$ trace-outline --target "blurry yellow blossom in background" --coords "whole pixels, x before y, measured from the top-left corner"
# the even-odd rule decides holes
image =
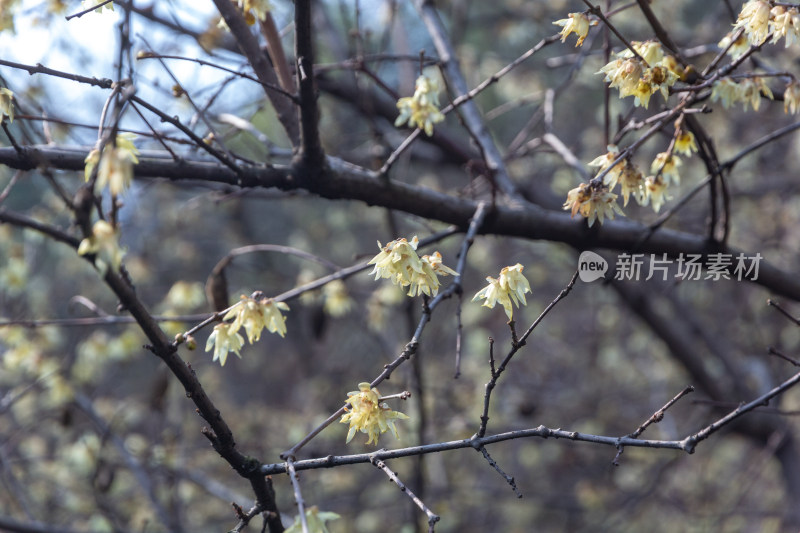
[[[438,82],[434,79],[425,75],[421,75],[417,79],[415,85],[415,91],[413,96],[400,98],[397,103],[400,114],[395,121],[395,126],[400,126],[406,122],[411,127],[422,128],[429,137],[433,134],[433,125],[444,120],[444,115],[438,110],[439,102],[438,97],[439,87]]]
[[[106,265],[111,265],[114,270],[119,270],[124,253],[119,244],[117,232],[109,223],[103,220],[99,220],[94,223],[92,230],[92,235],[82,240],[79,245],[78,250],[79,255],[97,254],[96,255],[99,262],[98,267],[103,273],[106,269]]]

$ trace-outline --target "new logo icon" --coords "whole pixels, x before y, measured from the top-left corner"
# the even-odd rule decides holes
[[[603,278],[608,269],[608,265],[605,259],[596,253],[589,251],[583,251],[579,257],[579,277],[584,282],[590,282]]]

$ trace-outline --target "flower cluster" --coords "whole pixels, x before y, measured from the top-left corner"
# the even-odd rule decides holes
[[[741,102],[746,110],[748,104],[752,106],[755,111],[759,110],[762,95],[772,100],[774,96],[762,77],[755,76],[746,78],[739,82],[729,77],[723,78],[714,82],[712,89],[711,98],[712,102],[721,101],[724,107],[728,108],[737,102]]]
[[[628,204],[630,197],[634,198],[639,205],[645,206],[649,204],[657,213],[665,202],[668,185],[681,183],[678,168],[684,163],[673,151],[689,155],[698,150],[694,135],[679,128],[676,132],[674,147],[672,152],[662,152],[657,155],[650,165],[651,176],[645,177],[639,168],[626,158],[615,163],[619,156],[618,147],[609,144],[607,153],[594,159],[589,165],[596,168],[599,175],[605,171],[602,182],[594,183],[597,178],[588,184],[583,183],[568,193],[564,208],[571,211],[573,217],[578,212],[587,219],[590,227],[596,219],[602,223],[604,217],[613,218],[615,213],[624,214],[616,203],[617,195],[612,192],[619,183],[624,207]]]
[[[122,193],[129,187],[133,177],[133,165],[137,164],[139,152],[132,141],[137,137],[130,133],[122,133],[117,135],[115,145],[107,144],[104,149],[101,157],[99,149],[95,148],[85,157],[85,180],[88,181],[95,167],[99,163],[97,182],[101,189],[107,185],[112,195],[116,196]]]
[[[563,206],[564,210],[570,210],[573,217],[577,213],[588,219],[588,223],[591,228],[596,219],[602,224],[604,218],[614,219],[615,214],[625,215],[616,203],[617,195],[611,192],[608,187],[602,184],[588,184],[583,183],[568,192],[567,199]]]
[[[596,25],[598,21],[591,21],[584,13],[569,13],[567,19],[563,19],[553,22],[554,25],[562,26],[562,30],[558,33],[561,35],[561,40],[563,43],[572,32],[579,36],[575,46],[581,46],[588,33],[590,26]]]
[[[415,85],[415,91],[413,96],[400,98],[396,104],[400,114],[395,121],[395,126],[400,126],[405,123],[412,127],[422,128],[429,137],[433,132],[433,125],[444,120],[444,115],[438,110],[439,102],[438,98],[439,86],[437,80],[421,74],[417,79]]]
[[[285,318],[280,311],[289,311],[288,305],[283,302],[277,302],[269,298],[262,297],[260,293],[255,293],[252,298],[242,295],[240,301],[233,305],[224,316],[222,323],[218,324],[208,338],[206,346],[206,351],[214,350],[213,361],[220,361],[221,367],[225,364],[228,353],[232,351],[241,358],[240,350],[244,343],[243,337],[237,332],[244,327],[247,338],[251,344],[260,340],[261,333],[264,328],[283,337],[286,332]],[[232,319],[231,323],[223,322]]]
[[[394,420],[407,419],[410,418],[403,413],[391,410],[386,403],[382,403],[379,391],[366,382],[358,384],[359,390],[348,393],[347,405],[345,409],[346,413],[341,417],[340,422],[350,424],[346,442],[350,442],[358,430],[369,435],[367,444],[373,443],[377,445],[379,435],[391,429],[396,438],[400,438]]]
[[[103,220],[99,220],[94,223],[92,230],[92,235],[82,240],[79,245],[78,250],[78,255],[87,255],[92,254],[96,255],[96,263],[101,272],[105,272],[109,265],[115,270],[119,269],[124,253],[119,244],[118,239],[118,235],[112,225]]]
[[[440,286],[438,276],[457,275],[457,273],[442,263],[442,257],[439,252],[435,252],[431,255],[425,255],[420,258],[417,254],[418,239],[415,235],[409,243],[404,237],[390,242],[384,248],[379,241],[378,246],[382,251],[368,263],[375,265],[370,274],[375,274],[375,280],[382,278],[390,279],[394,284],[403,287],[410,287],[407,295],[412,296],[423,294],[436,297]]]
[[[13,123],[14,115],[14,105],[13,101],[14,95],[12,91],[6,88],[0,87],[0,120],[4,116],[9,116],[9,121]]]
[[[521,301],[522,305],[527,305],[525,294],[531,292],[530,285],[528,281],[522,273],[524,267],[518,263],[516,265],[504,267],[501,271],[498,278],[487,277],[488,285],[482,289],[473,297],[472,301],[484,299],[483,306],[493,308],[498,302],[502,305],[509,319],[513,319],[513,308],[512,303],[519,307]]]
[[[795,42],[800,42],[800,12],[797,7],[771,6],[769,1],[762,0],[751,0],[744,4],[734,26],[734,30],[742,28],[750,45],[759,46],[763,44],[772,33],[772,43],[776,43],[783,36],[786,40],[786,48]]]
[[[611,88],[618,88],[621,97],[634,96],[636,106],[648,107],[650,98],[655,92],[660,91],[665,100],[669,97],[669,89],[683,74],[683,70],[674,57],[664,55],[660,44],[654,41],[648,41],[642,42],[632,41],[631,45],[638,55],[634,55],[632,51],[627,49],[617,54],[617,59],[610,62],[597,72],[605,75],[604,81],[609,82]]]

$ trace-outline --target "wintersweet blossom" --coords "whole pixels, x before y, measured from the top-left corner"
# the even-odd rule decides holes
[[[789,113],[796,114],[800,108],[800,83],[795,80],[788,84],[783,95],[784,101],[784,112]]]
[[[671,182],[680,183],[680,176],[677,168],[682,165],[682,162],[678,156],[670,154],[666,152],[660,152],[652,162],[650,171],[654,174],[660,173],[667,185]]]
[[[482,305],[489,308],[494,308],[497,303],[501,303],[510,321],[513,317],[513,304],[520,308],[520,301],[523,305],[527,305],[525,294],[531,292],[529,283],[522,273],[523,267],[519,262],[516,265],[504,267],[501,271],[497,279],[491,277],[487,277],[488,285],[475,294],[472,301],[485,300]]]
[[[762,95],[770,99],[774,99],[773,94],[762,77],[755,77],[747,78],[740,83],[741,93],[741,99],[746,110],[748,102],[756,112],[759,109]]]
[[[743,28],[750,44],[758,46],[764,43],[768,36],[770,31],[770,15],[771,7],[768,1],[760,0],[751,0],[744,4],[735,24],[734,29]]]
[[[564,27],[559,33],[561,36],[561,41],[565,42],[567,38],[571,33],[575,33],[578,37],[575,47],[581,46],[588,33],[590,26],[596,25],[597,21],[590,21],[588,17],[582,13],[569,13],[568,18],[555,21],[553,24]]]
[[[138,157],[139,152],[133,142],[137,135],[129,133],[122,133],[116,136],[116,145],[109,144],[104,147],[102,158],[97,148],[92,150],[85,159],[85,181],[89,180],[95,166],[99,163],[97,178],[98,187],[103,188],[107,185],[112,195],[118,196],[129,187],[133,177],[133,166],[139,162]]]
[[[443,264],[441,255],[438,251],[420,258],[417,254],[418,239],[415,235],[409,243],[404,237],[393,241],[384,246],[377,242],[382,251],[368,263],[375,265],[370,274],[375,274],[375,280],[382,278],[390,279],[394,284],[403,287],[409,287],[408,296],[423,294],[430,296],[436,296],[440,286],[438,275],[456,275],[457,273]]]
[[[214,354],[212,362],[219,360],[221,366],[224,366],[230,351],[234,352],[237,356],[241,358],[240,351],[244,343],[244,338],[234,330],[234,332],[228,323],[222,323],[215,326],[208,338],[205,350],[207,352],[214,348]]]
[[[727,54],[736,59],[749,50],[750,46],[750,43],[747,37],[742,33],[736,40],[732,42],[732,39],[735,32],[727,34],[723,39],[719,41],[718,45],[722,50],[727,49]]]
[[[698,150],[695,137],[693,133],[686,131],[681,131],[678,135],[675,142],[675,152],[688,156],[691,156],[692,152],[697,152]]]
[[[646,194],[646,202],[650,202],[654,211],[658,212],[667,198],[666,193],[668,185],[662,174],[658,176],[649,176],[646,180],[645,188]]]
[[[119,269],[124,253],[119,244],[117,232],[109,223],[103,220],[99,220],[94,223],[92,230],[92,235],[83,239],[80,243],[77,251],[79,255],[96,254],[98,262],[98,267],[101,271],[105,271],[107,265],[111,265],[115,271]]]
[[[714,82],[712,86],[711,101],[714,102],[719,100],[726,109],[730,107],[735,103],[741,99],[741,89],[738,83],[731,79],[726,77]]]
[[[634,199],[641,205],[644,200],[644,177],[642,173],[636,165],[628,163],[621,175],[619,181],[621,188],[621,193],[623,197],[623,206],[627,206],[630,196],[633,195]]]
[[[400,438],[394,420],[408,419],[409,417],[403,413],[391,410],[386,403],[380,403],[380,393],[376,388],[372,388],[368,382],[363,382],[358,384],[359,390],[348,393],[347,403],[350,407],[345,407],[346,413],[341,417],[340,422],[351,424],[345,442],[349,443],[358,431],[368,434],[367,444],[373,443],[377,445],[379,435],[391,429],[396,438]]]
[[[9,122],[13,123],[14,115],[14,102],[13,104],[14,93],[10,90],[4,87],[0,87],[0,120],[4,116],[9,116]]]
[[[566,202],[562,207],[566,210],[571,210],[572,216],[579,212],[583,216],[588,219],[588,224],[590,228],[597,219],[602,224],[604,218],[614,219],[615,214],[625,215],[617,204],[617,195],[611,192],[608,187],[582,183],[581,185],[569,191]]]
[[[772,43],[776,43],[782,36],[786,39],[785,48],[795,44],[800,43],[800,11],[795,6],[788,9],[782,6],[776,6],[771,9],[771,30],[773,34]]]
[[[261,331],[265,328],[272,333],[278,333],[282,338],[286,332],[285,318],[280,311],[289,311],[289,306],[283,302],[277,302],[269,298],[260,297],[260,293],[256,293],[257,297],[249,297],[242,295],[240,301],[231,308],[223,318],[223,320],[234,319],[230,326],[232,332],[237,332],[243,325],[249,342],[253,343],[260,340]]]
[[[354,304],[347,291],[346,285],[340,280],[334,280],[323,287],[324,302],[323,307],[324,312],[334,317],[341,317],[348,313],[352,308]]]
[[[620,98],[631,96],[635,97],[634,105],[647,108],[652,95],[659,90],[666,101],[669,95],[669,89],[684,73],[683,68],[673,56],[665,56],[659,43],[655,41],[634,41],[630,44],[639,56],[634,55],[633,51],[627,49],[617,54],[617,59],[613,60],[600,69],[597,74],[605,74],[604,81],[608,82],[610,87],[618,89]]]
[[[607,146],[607,153],[596,158],[587,164],[590,166],[597,168],[597,172],[599,173],[609,168],[619,155],[619,148],[615,145],[611,144]],[[602,182],[610,187],[608,188],[613,188],[627,166],[627,160],[623,160],[614,165],[606,174]]]
[[[400,98],[396,105],[400,112],[394,124],[396,127],[406,123],[411,127],[422,128],[429,137],[433,134],[433,125],[444,120],[444,115],[438,110],[439,102],[438,97],[439,87],[438,82],[434,79],[425,75],[421,75],[417,79],[415,85],[415,91],[413,96]]]

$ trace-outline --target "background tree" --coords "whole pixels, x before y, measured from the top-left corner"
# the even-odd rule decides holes
[[[157,2],[0,3],[0,165],[0,348],[0,430],[1,528],[13,531],[174,531],[266,529],[270,531],[557,530],[782,531],[800,528],[800,459],[796,440],[798,323],[790,301],[800,298],[797,264],[796,121],[800,98],[792,54],[800,39],[800,14],[795,4],[754,0],[747,2],[417,2]],[[603,281],[585,282],[579,259],[609,264]]]

